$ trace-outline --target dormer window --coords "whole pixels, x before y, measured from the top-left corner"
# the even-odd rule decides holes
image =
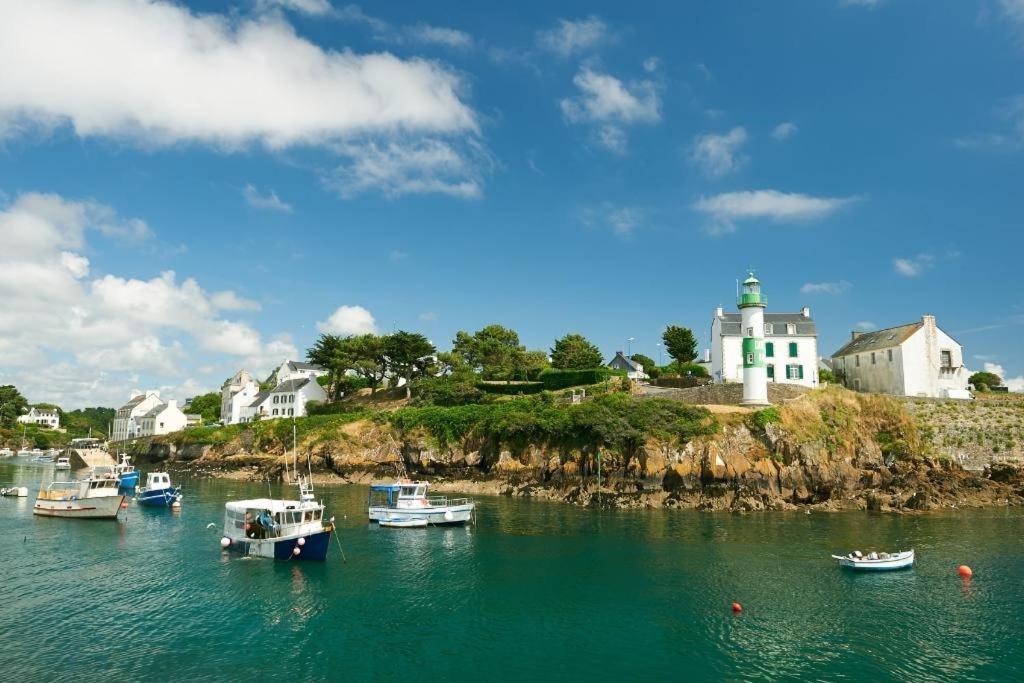
[[[796,323],[787,323],[786,328],[786,333],[789,335],[796,335]]]
[[[766,335],[770,335],[774,334],[773,325],[772,323],[766,323],[765,326],[765,333]]]

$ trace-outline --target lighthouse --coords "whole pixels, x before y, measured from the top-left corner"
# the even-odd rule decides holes
[[[737,305],[740,310],[742,323],[743,385],[743,394],[742,405],[768,405],[767,382],[767,372],[765,362],[764,327],[764,310],[767,304],[767,298],[762,294],[760,282],[750,270],[742,285],[742,291],[737,298]]]

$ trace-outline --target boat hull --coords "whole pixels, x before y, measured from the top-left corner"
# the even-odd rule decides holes
[[[378,523],[381,527],[402,528],[425,528],[429,525],[426,519],[418,518],[383,518]]]
[[[125,498],[123,495],[111,496],[70,500],[37,500],[33,508],[33,514],[42,516],[89,519],[115,519]]]
[[[369,508],[369,520],[378,522],[385,520],[390,516],[398,516],[424,520],[431,525],[461,525],[471,521],[475,504],[470,503],[464,505],[415,508],[391,508],[384,506],[374,506]]]
[[[270,558],[285,561],[289,560],[324,561],[328,553],[332,531],[328,530],[300,537],[256,540],[232,540],[229,550],[248,556]],[[299,548],[300,554],[294,555],[294,548]],[[300,538],[306,539],[301,546],[298,542]]]
[[[180,488],[172,489],[161,489],[153,491],[143,491],[138,494],[136,501],[141,505],[149,507],[169,507],[180,498]]]
[[[840,556],[833,556],[839,563],[841,567],[855,571],[871,572],[888,571],[894,571],[913,567],[914,559],[914,554],[912,551],[908,553],[902,553],[897,556],[884,559],[871,560],[866,558],[862,559],[856,559]]]

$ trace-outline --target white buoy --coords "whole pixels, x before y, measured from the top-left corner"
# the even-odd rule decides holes
[[[306,542],[306,539],[304,538],[299,538],[297,542],[298,546],[304,546]]]
[[[181,502],[178,500],[174,500],[176,501],[172,502],[171,507],[173,509],[180,509],[181,507]]]
[[[301,549],[298,547],[294,547],[292,553],[295,556],[299,556],[301,553]]]
[[[222,537],[220,541],[220,544],[222,548],[227,548],[230,546],[231,542],[230,538],[226,537]]]
[[[449,510],[444,513],[444,519],[447,521],[451,521],[455,518],[454,517],[453,513]]]

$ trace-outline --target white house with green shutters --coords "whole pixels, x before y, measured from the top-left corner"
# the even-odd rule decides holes
[[[764,313],[764,348],[768,382],[795,384],[812,388],[817,386],[818,347],[816,325],[811,316],[809,308],[803,307],[799,313]],[[742,320],[740,313],[725,313],[722,307],[717,307],[711,326],[711,375],[716,383],[742,383],[743,379]]]

